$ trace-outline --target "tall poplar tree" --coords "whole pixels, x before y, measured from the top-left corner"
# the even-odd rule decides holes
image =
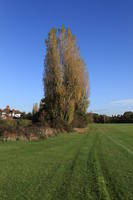
[[[49,33],[48,38],[45,42],[47,47],[45,60],[44,65],[45,65],[44,82],[44,86],[46,105],[47,105],[49,114],[52,120],[53,119],[59,118],[59,104],[61,84],[60,65],[60,60],[59,53],[57,49],[57,43],[56,30],[54,27]]]
[[[88,75],[86,67],[82,58],[81,58],[79,49],[77,46],[75,37],[70,30],[62,27],[57,31],[54,27],[49,33],[48,38],[46,41],[46,55],[44,64],[45,64],[43,80],[44,82],[44,86],[45,102],[47,106],[48,113],[53,121],[56,120],[65,122],[67,124],[71,124],[73,120],[75,113],[85,113],[88,105],[88,96],[89,92],[88,85]]]

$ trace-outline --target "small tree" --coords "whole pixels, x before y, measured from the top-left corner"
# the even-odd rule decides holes
[[[38,110],[38,104],[36,103],[34,104],[33,105],[32,114],[34,115],[38,112],[39,108]]]

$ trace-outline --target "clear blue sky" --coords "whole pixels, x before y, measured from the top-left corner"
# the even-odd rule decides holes
[[[88,110],[94,111],[100,113],[113,114],[122,113],[127,110],[133,110],[133,0],[54,0],[0,0],[0,108],[4,108],[7,104],[24,111],[31,111],[34,102],[39,102],[43,95],[42,75],[43,71],[43,65],[45,53],[45,49],[44,40],[47,36],[49,30],[53,27],[58,27],[62,25],[66,27],[70,27],[72,31],[76,36],[81,50],[81,54],[84,59],[89,71],[91,91],[90,94],[90,106]]]

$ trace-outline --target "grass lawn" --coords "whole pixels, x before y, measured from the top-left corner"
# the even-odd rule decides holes
[[[0,200],[51,200],[49,199],[58,200],[76,200],[80,199],[84,200],[88,199],[97,200],[133,200],[133,125],[129,124],[107,124],[103,125],[99,124],[90,124],[87,133],[77,134],[79,133],[64,134],[44,140],[33,142],[8,142],[0,143]]]

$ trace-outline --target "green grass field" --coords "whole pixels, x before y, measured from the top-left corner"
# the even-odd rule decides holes
[[[0,200],[51,200],[49,199],[58,200],[76,200],[80,199],[84,200],[88,199],[97,200],[133,200],[133,125],[122,124],[120,125],[116,124],[94,125],[89,125],[87,133],[77,134],[79,133],[64,134],[45,140],[30,142],[8,142],[0,143]]]

